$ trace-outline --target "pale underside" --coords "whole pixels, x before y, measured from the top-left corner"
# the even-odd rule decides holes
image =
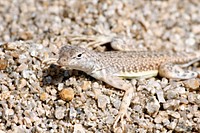
[[[121,77],[127,79],[140,78],[140,77],[147,78],[153,77],[158,75],[158,70],[150,70],[148,71],[134,72],[123,72],[115,73],[113,76]]]

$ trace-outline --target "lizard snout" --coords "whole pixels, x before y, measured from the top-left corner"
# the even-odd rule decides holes
[[[61,65],[62,65],[62,62],[60,57],[57,61],[58,64]]]
[[[68,60],[65,58],[62,57],[58,59],[57,62],[60,66],[68,66]]]

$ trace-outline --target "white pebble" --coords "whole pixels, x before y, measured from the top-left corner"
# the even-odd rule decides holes
[[[63,88],[64,84],[63,83],[59,83],[58,86],[58,91],[61,91]]]
[[[156,95],[157,93],[158,100],[160,103],[164,103],[165,102],[164,95],[163,91],[161,90],[156,90]]]
[[[158,101],[155,97],[155,96],[150,99],[149,100],[147,103],[146,108],[148,113],[151,114],[155,114],[159,111],[160,105]]]
[[[65,112],[66,108],[62,107],[58,107],[57,109],[56,107],[55,113],[55,117],[58,119],[63,119],[65,115]]]
[[[5,115],[7,116],[10,115],[8,116],[13,115],[14,115],[14,110],[12,109],[5,109]]]
[[[85,133],[85,131],[84,127],[80,124],[76,124],[74,125],[74,129],[73,133]]]
[[[98,98],[98,107],[104,110],[106,107],[106,105],[110,103],[110,100],[108,96],[104,95],[99,95]]]
[[[72,119],[76,118],[77,112],[74,107],[70,107],[69,114],[70,119]]]
[[[195,44],[196,42],[194,38],[190,38],[186,39],[185,43],[190,46],[196,45]]]

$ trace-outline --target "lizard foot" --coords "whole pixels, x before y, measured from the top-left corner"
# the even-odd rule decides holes
[[[130,121],[131,120],[129,115],[128,115],[126,111],[120,111],[117,116],[116,118],[113,126],[114,132],[117,132],[119,129],[118,124],[120,120],[120,123],[122,131],[126,130],[125,129],[126,120],[124,120],[125,116],[127,120]]]

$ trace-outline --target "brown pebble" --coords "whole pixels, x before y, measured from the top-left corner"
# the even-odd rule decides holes
[[[20,89],[24,88],[27,84],[27,82],[23,77],[21,80],[20,78],[20,82],[18,88]]]
[[[183,82],[185,85],[187,87],[193,90],[194,90],[198,89],[200,85],[200,81],[197,79],[190,79],[188,80],[187,80]]]
[[[11,53],[10,53],[12,57],[17,58],[19,58],[19,54],[20,55],[17,51],[11,51]]]
[[[29,40],[33,38],[33,36],[31,32],[23,32],[21,33],[20,33],[19,37],[21,38],[19,39],[25,40]]]
[[[17,45],[13,42],[14,43],[10,42],[12,43],[6,43],[3,47],[4,49],[9,50],[16,50],[17,49]]]
[[[89,81],[83,81],[82,85],[81,86],[82,90],[84,90],[84,91],[91,87],[91,82]]]
[[[7,60],[3,59],[0,59],[0,70],[5,70],[7,66]]]
[[[59,97],[64,101],[71,101],[74,97],[74,92],[72,88],[65,88],[67,89],[62,89],[59,93]]]
[[[40,95],[40,100],[43,101],[47,100],[48,96],[46,92],[42,92]]]

